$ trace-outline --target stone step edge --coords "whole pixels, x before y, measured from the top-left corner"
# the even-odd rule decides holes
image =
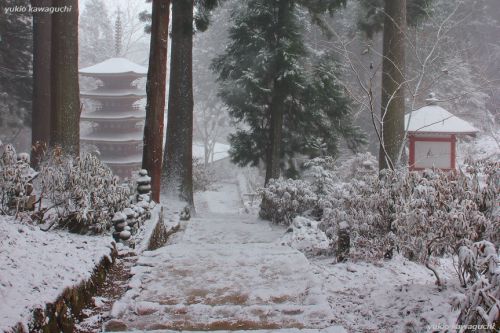
[[[105,331],[102,333],[205,333],[209,332],[224,333],[238,333],[242,332],[261,333],[267,333],[271,332],[286,333],[348,333],[342,326],[328,326],[330,327],[311,329],[313,328],[305,328],[301,329],[297,328],[266,329],[248,330],[226,330],[204,331],[193,331],[159,330],[143,330],[123,331],[117,332]]]

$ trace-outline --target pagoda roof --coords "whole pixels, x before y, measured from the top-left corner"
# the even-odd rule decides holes
[[[116,143],[142,142],[143,138],[143,132],[123,133],[105,133],[93,132],[86,134],[82,135],[80,139],[83,141],[101,142]]]
[[[144,120],[146,113],[143,111],[129,111],[121,112],[117,111],[115,112],[109,111],[105,112],[101,111],[97,111],[93,112],[86,112],[82,113],[81,118],[83,120],[102,120],[106,121],[107,120],[111,121],[120,120]]]
[[[141,163],[142,161],[142,153],[141,155],[123,156],[116,157],[114,156],[109,156],[103,157],[102,156],[101,161],[107,164],[116,165],[125,165]]]
[[[147,75],[148,69],[145,67],[132,62],[125,58],[110,58],[100,63],[87,67],[80,69],[79,73],[83,75],[94,76],[100,76],[98,75],[107,76],[143,76]]]
[[[409,133],[426,134],[465,134],[472,135],[480,131],[466,121],[454,115],[437,105],[428,105],[405,115],[405,127]]]
[[[142,90],[132,88],[130,89],[102,89],[98,88],[93,90],[87,91],[83,91],[79,94],[83,97],[111,98],[130,97],[138,98],[142,98],[146,96],[146,92]]]

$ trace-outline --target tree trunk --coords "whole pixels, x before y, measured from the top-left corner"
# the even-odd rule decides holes
[[[53,6],[66,8],[66,12],[61,12],[52,14],[51,80],[51,101],[52,105],[51,126],[51,141],[50,143],[52,147],[61,146],[66,154],[77,156],[79,155],[79,132],[80,106],[78,72],[78,0],[53,0]]]
[[[144,144],[142,164],[142,168],[147,170],[152,179],[152,197],[156,202],[160,202],[160,184],[162,160],[163,129],[164,125],[165,97],[167,66],[168,31],[170,8],[170,0],[153,0],[149,65],[146,89],[147,94],[146,117],[144,131]]]
[[[382,80],[382,132],[383,143],[381,144],[379,156],[379,169],[394,169],[399,161],[399,153],[404,137],[404,118],[405,108],[404,91],[405,69],[405,53],[404,48],[405,44],[406,14],[406,0],[385,0],[385,17],[383,35],[383,55]]]
[[[193,0],[174,0],[172,8],[172,46],[170,70],[170,78],[168,111],[167,134],[165,146],[164,165],[162,173],[162,186],[167,194],[176,196],[187,202],[190,206],[194,207],[193,194],[192,171],[193,100],[192,69],[193,23]]]
[[[265,185],[267,185],[270,179],[276,179],[280,177],[281,171],[281,159],[283,124],[284,111],[283,108],[285,96],[283,92],[284,88],[281,81],[283,76],[283,62],[285,62],[284,55],[280,47],[281,39],[285,33],[286,21],[289,20],[291,2],[288,0],[280,0],[278,14],[278,34],[276,42],[276,48],[279,52],[276,57],[276,71],[273,86],[273,94],[270,109],[270,128],[269,133],[270,145],[267,150]]]
[[[274,84],[274,88],[273,99],[271,105],[271,118],[269,135],[270,141],[270,146],[268,147],[266,169],[265,185],[267,185],[270,179],[279,179],[281,172],[281,149],[282,143],[283,121],[283,100],[281,91],[282,89],[278,78]]]
[[[33,90],[32,113],[32,150],[31,163],[34,168],[38,167],[43,154],[42,148],[50,144],[51,101],[51,22],[51,13],[37,12],[33,14]],[[52,5],[52,0],[31,0],[32,7],[47,7]]]

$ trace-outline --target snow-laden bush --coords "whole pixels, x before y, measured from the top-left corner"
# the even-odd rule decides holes
[[[394,187],[385,188],[386,179],[380,179],[376,176],[367,176],[362,179],[353,179],[349,182],[337,184],[322,202],[323,208],[323,213],[321,217],[321,227],[336,244],[341,225],[347,223],[351,234],[351,245],[350,258],[355,259],[376,259],[390,256],[394,245],[394,235],[391,222],[395,219],[394,208],[396,204],[398,188],[396,176],[392,181],[396,182]]]
[[[465,175],[467,186],[470,190],[464,194],[477,205],[479,211],[485,215],[491,222],[490,229],[486,231],[488,238],[492,240],[497,246],[500,246],[500,166],[500,162],[484,161],[471,162],[469,161],[465,171]]]
[[[291,224],[286,234],[282,238],[280,243],[285,244],[303,252],[314,254],[324,253],[328,251],[331,247],[330,241],[323,231],[318,228],[319,222],[317,221],[300,216],[296,216]]]
[[[272,221],[279,224],[289,225],[297,215],[303,214],[307,211],[313,210],[316,206],[318,197],[314,192],[309,182],[301,180],[281,179],[271,179],[267,187],[259,190],[262,200],[261,209],[260,213],[261,217]]]
[[[470,246],[463,245],[459,251],[459,273],[461,282],[467,287],[465,296],[458,299],[454,305],[460,309],[460,314],[456,324],[464,326],[481,325],[490,329],[478,330],[481,332],[500,331],[500,259],[493,244],[486,241],[481,241],[475,243]],[[466,330],[460,330],[461,333]]]
[[[289,224],[296,215],[307,215],[321,221],[320,227],[336,244],[340,225],[347,224],[350,231],[350,257],[356,259],[377,259],[391,256],[395,249],[409,258],[424,264],[435,273],[439,283],[439,275],[432,265],[432,257],[456,253],[463,240],[476,241],[487,238],[497,244],[500,240],[500,225],[498,217],[498,209],[500,178],[499,163],[487,162],[470,163],[464,171],[450,173],[438,171],[410,172],[406,169],[394,171],[385,171],[379,175],[375,167],[375,160],[370,154],[360,154],[344,162],[341,167],[336,167],[333,158],[318,158],[310,161],[303,180],[282,180],[271,182],[267,188],[262,190],[263,202],[262,216],[279,223]]]
[[[425,264],[436,273],[430,263],[431,256],[447,253],[454,254],[463,239],[475,241],[482,239],[495,239],[498,235],[499,229],[494,227],[496,218],[487,218],[486,212],[495,205],[489,196],[494,192],[497,196],[498,189],[491,190],[494,185],[489,177],[484,178],[481,186],[477,186],[477,174],[469,173],[448,173],[428,170],[422,173],[402,171],[387,171],[379,177],[375,176],[340,184],[328,194],[330,206],[325,209],[322,217],[323,229],[335,238],[339,223],[344,221],[348,223],[352,231],[353,256],[380,258],[392,249],[398,249],[409,258]]]
[[[396,234],[397,244],[403,254],[409,258],[421,262],[434,272],[439,286],[443,284],[437,271],[431,264],[431,256],[447,253],[456,255],[459,244],[465,240],[477,241],[484,238],[487,230],[491,228],[491,223],[480,211],[473,197],[478,193],[471,188],[467,178],[461,175],[456,175],[439,172],[426,171],[422,174],[418,173],[408,173],[404,179],[404,184],[401,190],[401,200],[395,208],[396,212],[392,226]]]
[[[3,145],[0,142],[0,214],[6,214],[15,213],[25,208],[29,199],[33,189],[32,184],[32,179],[36,176],[36,172],[29,166],[29,155],[25,154],[17,154],[15,149],[11,144]]]
[[[333,191],[338,187],[339,183],[350,182],[354,180],[363,181],[376,175],[378,170],[376,158],[369,153],[360,153],[349,158],[340,164],[332,157],[328,156],[314,158],[304,164],[305,170],[302,178],[310,182],[315,192],[319,195],[327,195]]]
[[[79,158],[74,159],[63,155],[61,149],[55,149],[47,162],[42,165],[39,178],[41,199],[48,201],[43,212],[46,220],[52,220],[60,226],[75,232],[84,233],[88,232],[99,233],[110,228],[111,224],[110,220],[114,213],[123,209],[128,205],[130,194],[129,188],[118,183],[118,178],[113,175],[112,171],[95,156],[84,152]]]

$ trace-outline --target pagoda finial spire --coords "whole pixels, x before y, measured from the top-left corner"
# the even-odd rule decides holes
[[[117,10],[117,15],[115,23],[115,56],[119,57],[120,55],[121,57],[122,49],[122,39],[123,31],[121,19],[121,11],[119,6]]]

